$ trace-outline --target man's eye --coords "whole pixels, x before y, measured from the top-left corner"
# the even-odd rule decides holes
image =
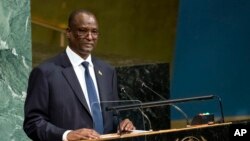
[[[88,31],[87,29],[79,29],[78,32],[85,33],[89,32]]]
[[[98,31],[96,30],[94,30],[90,32],[97,34],[98,34]]]

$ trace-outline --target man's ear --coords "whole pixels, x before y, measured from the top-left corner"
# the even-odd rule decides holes
[[[71,29],[69,28],[70,27],[66,28],[66,37],[69,38],[70,36]]]

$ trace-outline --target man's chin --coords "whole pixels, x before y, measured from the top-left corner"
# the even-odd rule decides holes
[[[90,54],[92,52],[93,48],[84,48],[86,49],[82,50],[83,53]]]
[[[82,49],[84,50],[80,50],[79,52],[81,55],[82,56],[89,56],[87,55],[91,54],[92,49]]]

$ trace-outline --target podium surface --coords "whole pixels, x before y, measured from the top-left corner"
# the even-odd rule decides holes
[[[142,141],[146,140],[151,141],[163,141],[167,140],[172,141],[186,141],[190,140],[197,141],[206,141],[210,140],[217,141],[228,141],[229,139],[229,135],[228,137],[229,131],[229,126],[233,123],[229,122],[228,123],[224,123],[208,125],[200,125],[183,128],[175,129],[171,129],[155,131],[136,131],[136,130],[130,133],[123,134],[121,135],[116,133],[110,134],[101,135],[101,139],[98,140],[121,140],[128,141],[137,140]]]

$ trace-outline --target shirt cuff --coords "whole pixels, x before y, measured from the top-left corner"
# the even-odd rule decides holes
[[[68,141],[67,137],[68,133],[72,131],[73,130],[68,130],[64,132],[62,137],[62,141]]]

